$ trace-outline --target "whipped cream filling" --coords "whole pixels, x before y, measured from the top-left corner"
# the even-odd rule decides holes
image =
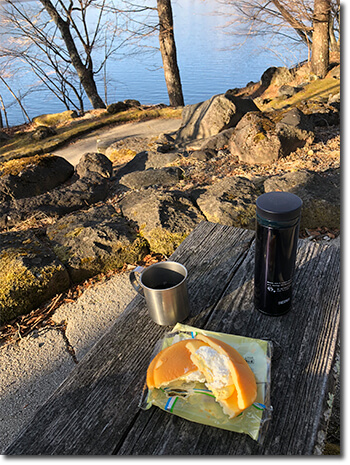
[[[230,380],[229,357],[223,354],[218,353],[216,350],[208,346],[202,346],[195,352],[195,356],[206,366],[206,375],[207,386],[211,389],[220,389],[229,385],[230,384]]]

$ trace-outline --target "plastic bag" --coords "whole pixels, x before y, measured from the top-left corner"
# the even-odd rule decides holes
[[[149,389],[145,385],[140,404],[141,409],[148,409],[154,404],[163,410],[191,421],[232,431],[247,434],[255,440],[262,443],[266,429],[267,422],[271,417],[270,393],[272,344],[270,341],[250,338],[234,335],[203,330],[178,323],[170,333],[157,343],[152,358],[159,352],[172,344],[184,339],[194,338],[199,333],[213,337],[229,344],[237,350],[246,360],[255,376],[257,384],[257,399],[252,405],[235,418],[231,419],[223,413],[222,408],[205,384],[197,382],[185,383],[176,390],[160,389]]]

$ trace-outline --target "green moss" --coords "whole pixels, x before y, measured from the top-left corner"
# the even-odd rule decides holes
[[[149,242],[151,251],[155,253],[160,253],[165,255],[170,256],[189,234],[189,232],[183,233],[172,233],[167,230],[160,227],[157,227],[150,231],[145,234]]]
[[[63,264],[65,264],[69,262],[72,259],[73,255],[70,248],[65,246],[61,246],[55,245],[54,247],[53,245],[53,250],[56,255]]]
[[[239,206],[236,208],[237,214],[238,212],[235,223],[233,226],[251,229],[255,229],[255,224],[256,208],[254,204],[250,204],[252,205],[246,205],[245,207]]]
[[[76,113],[72,111],[66,111],[64,112],[52,114],[44,114],[33,118],[33,122],[38,125],[56,126],[57,124],[72,120],[76,117]]]
[[[278,97],[273,99],[268,103],[264,105],[260,104],[260,108],[262,111],[271,110],[275,110],[285,108],[290,108],[294,106],[298,106],[300,104],[305,100],[308,101],[312,100],[316,101],[322,98],[328,98],[329,95],[333,95],[340,92],[340,81],[333,78],[326,78],[310,82],[305,86],[303,90],[297,93],[293,96],[287,99],[282,97]]]
[[[67,275],[61,263],[59,263],[39,268],[34,268],[31,272],[20,259],[27,254],[20,250],[14,249],[8,249],[7,252],[2,254],[0,258],[0,280],[1,284],[0,291],[0,324],[3,324],[20,315],[28,313],[42,302],[56,293],[53,289],[52,283],[61,284],[66,288],[69,284]]]
[[[258,132],[254,137],[254,142],[257,143],[258,143],[263,140],[266,139],[266,135],[262,132]]]
[[[83,227],[79,227],[72,230],[65,234],[65,237],[69,238],[70,237],[74,237],[78,236],[83,232],[85,228]]]
[[[41,165],[45,164],[48,159],[52,157],[52,155],[48,154],[43,156],[35,155],[35,156],[16,159],[10,160],[4,163],[0,167],[0,177],[9,174],[13,175],[17,175],[25,168],[30,165]]]

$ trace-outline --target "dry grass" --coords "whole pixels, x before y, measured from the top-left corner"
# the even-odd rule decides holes
[[[40,141],[33,141],[32,134],[37,125],[33,123],[29,125],[22,126],[16,131],[8,131],[14,135],[11,139],[3,143],[0,148],[0,160],[4,162],[12,159],[45,154],[64,145],[68,142],[80,136],[102,127],[150,119],[162,118],[166,119],[171,118],[181,118],[182,112],[182,108],[174,108],[166,107],[164,108],[148,107],[142,108],[134,108],[112,115],[104,110],[89,112],[83,117],[60,122],[54,127],[57,134]]]

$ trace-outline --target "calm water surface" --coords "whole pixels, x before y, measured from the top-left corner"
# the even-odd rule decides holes
[[[265,70],[271,66],[283,66],[287,64],[272,52],[262,52],[260,48],[266,45],[261,38],[254,41],[249,41],[238,49],[230,48],[234,41],[233,37],[225,34],[220,26],[226,24],[227,18],[216,14],[219,6],[215,0],[173,0],[173,6],[175,35],[178,59],[185,103],[190,104],[205,100],[218,93],[224,93],[227,89],[246,85],[250,81],[258,81]],[[109,79],[107,98],[108,103],[129,98],[137,99],[143,104],[169,103],[163,72],[160,52],[149,55],[141,54],[127,58],[109,61],[107,69]],[[55,97],[45,90],[30,94],[25,100],[25,106],[30,117],[45,113],[55,113],[66,109]],[[24,119],[20,110],[16,105],[8,109],[10,125],[23,123]],[[302,50],[297,57],[286,55],[288,67],[298,60],[305,59],[307,52]],[[26,85],[32,84],[28,74],[25,79],[19,82],[24,91]],[[102,77],[98,82],[99,93],[104,97],[104,85]],[[149,44],[158,47],[158,37],[149,38]],[[7,103],[12,99],[1,87],[0,91]],[[18,82],[12,82],[14,89],[18,90]],[[86,109],[91,108],[90,103],[86,100]]]

